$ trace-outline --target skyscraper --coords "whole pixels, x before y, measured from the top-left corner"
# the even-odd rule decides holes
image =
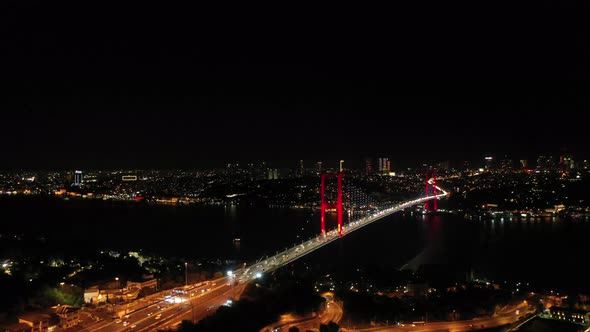
[[[343,172],[343,166],[344,160],[340,160],[339,167],[339,171],[342,172]]]
[[[368,157],[365,161],[365,175],[367,176],[371,174],[373,170],[372,164],[372,160],[369,158]]]
[[[379,158],[379,169],[378,167],[379,174],[384,175],[389,174],[390,167],[390,163],[388,158]]]
[[[298,168],[296,174],[299,177],[303,177],[304,175],[304,164],[303,160],[299,160]]]
[[[560,168],[567,170],[574,169],[575,167],[575,163],[573,158],[571,154],[560,155],[560,160],[559,165],[560,163]]]
[[[322,172],[322,162],[320,161],[319,160],[316,164],[316,169],[318,174],[321,174]]]
[[[484,166],[485,170],[489,170],[493,169],[494,164],[494,160],[493,156],[487,156],[485,157],[484,158]]]
[[[552,157],[550,156],[539,156],[537,159],[537,168],[541,170],[549,170],[554,168],[555,164]]]
[[[82,171],[78,170],[76,170],[74,174],[74,185],[76,186],[80,186],[82,184],[83,180],[83,176]]]
[[[279,174],[278,169],[274,168],[269,168],[268,171],[268,175],[267,179],[270,180],[277,180],[279,178]]]

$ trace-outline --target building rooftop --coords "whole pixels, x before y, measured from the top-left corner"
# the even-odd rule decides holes
[[[61,305],[57,306],[51,307],[54,308],[56,313],[59,314],[66,314],[80,310],[80,308],[71,306],[69,305]]]
[[[19,319],[35,323],[35,322],[46,321],[50,321],[51,317],[49,313],[45,312],[28,312],[18,316]]]
[[[17,324],[12,324],[5,327],[5,331],[12,332],[30,332],[31,330],[31,326],[27,324],[23,323],[15,323]]]

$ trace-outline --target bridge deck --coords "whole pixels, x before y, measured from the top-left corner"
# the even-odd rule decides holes
[[[248,282],[256,278],[260,274],[273,271],[294,261],[334,241],[341,237],[336,230],[332,230],[324,234],[303,242],[271,257],[261,260],[250,266],[236,270],[233,274],[240,283]],[[441,198],[447,195],[447,192],[437,187],[443,193],[436,195],[424,197],[405,202],[386,209],[381,210],[369,216],[356,220],[343,225],[343,230],[344,234],[353,232],[378,220],[393,214],[406,208],[432,200]]]

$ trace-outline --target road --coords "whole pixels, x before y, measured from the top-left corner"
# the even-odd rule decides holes
[[[506,310],[491,317],[478,318],[471,320],[436,322],[430,322],[426,323],[422,326],[414,326],[411,324],[400,325],[385,327],[379,327],[364,329],[356,329],[342,328],[343,332],[347,331],[370,332],[405,332],[409,331],[418,332],[438,332],[447,331],[451,332],[474,331],[481,329],[501,326],[513,323],[529,314],[527,303],[521,303]]]
[[[178,325],[184,320],[198,321],[215,312],[219,306],[225,305],[228,299],[237,299],[246,286],[247,285],[236,286],[232,288],[228,285],[224,284],[223,288],[218,289],[207,297],[199,299],[194,299],[189,303],[182,304],[177,314],[170,316],[168,320],[159,322],[158,329],[172,329]],[[150,329],[142,331],[150,331]]]
[[[452,332],[475,331],[481,329],[507,325],[515,322],[531,313],[526,303],[518,303],[520,304],[507,307],[492,317],[477,318],[472,320],[433,322],[428,322],[421,326],[416,326],[412,324],[405,324],[392,326],[378,327],[359,329],[341,327],[342,332],[421,332]],[[294,319],[290,320],[286,319],[278,322],[261,330],[260,332],[285,331],[291,327],[296,326],[301,331],[319,331],[320,324],[327,324],[331,321],[338,323],[341,321],[343,314],[343,307],[338,303],[333,301],[329,301],[329,305],[324,312],[320,316]]]
[[[116,319],[111,319],[103,320],[79,330],[82,332],[95,332],[152,331],[159,329],[171,328],[179,323],[184,319],[198,321],[212,313],[220,306],[226,304],[229,299],[239,295],[243,290],[245,286],[231,286],[230,277],[224,277],[214,281],[210,281],[199,286],[194,285],[188,288],[185,295],[176,293],[170,297],[171,291],[164,292],[150,304],[129,314],[120,320]]]
[[[323,295],[326,299],[326,308],[319,316],[298,317],[294,317],[290,315],[283,316],[281,320],[266,327],[260,330],[260,332],[270,332],[279,330],[286,331],[292,327],[297,327],[300,331],[315,330],[319,330],[320,324],[327,324],[331,322],[339,323],[343,316],[343,308],[341,304],[333,300],[333,293],[328,296]]]

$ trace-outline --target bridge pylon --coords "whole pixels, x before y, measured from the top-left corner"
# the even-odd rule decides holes
[[[437,195],[436,178],[436,169],[428,169],[426,170],[425,179],[425,192],[426,196]],[[437,205],[437,199],[434,199],[432,203],[433,203],[431,208],[429,201],[425,201],[425,210],[428,211],[437,211],[438,206]]]
[[[343,231],[342,227],[343,223],[342,192],[342,185],[343,173],[339,172],[336,174],[331,174],[325,173],[321,174],[321,234],[324,235],[326,234],[325,227],[325,215],[326,209],[331,208],[336,208],[337,212],[338,227],[338,231],[339,235],[343,236]],[[337,196],[337,200],[336,204],[331,204],[326,202],[325,197],[325,189],[326,179],[330,177],[337,177],[338,191]]]

